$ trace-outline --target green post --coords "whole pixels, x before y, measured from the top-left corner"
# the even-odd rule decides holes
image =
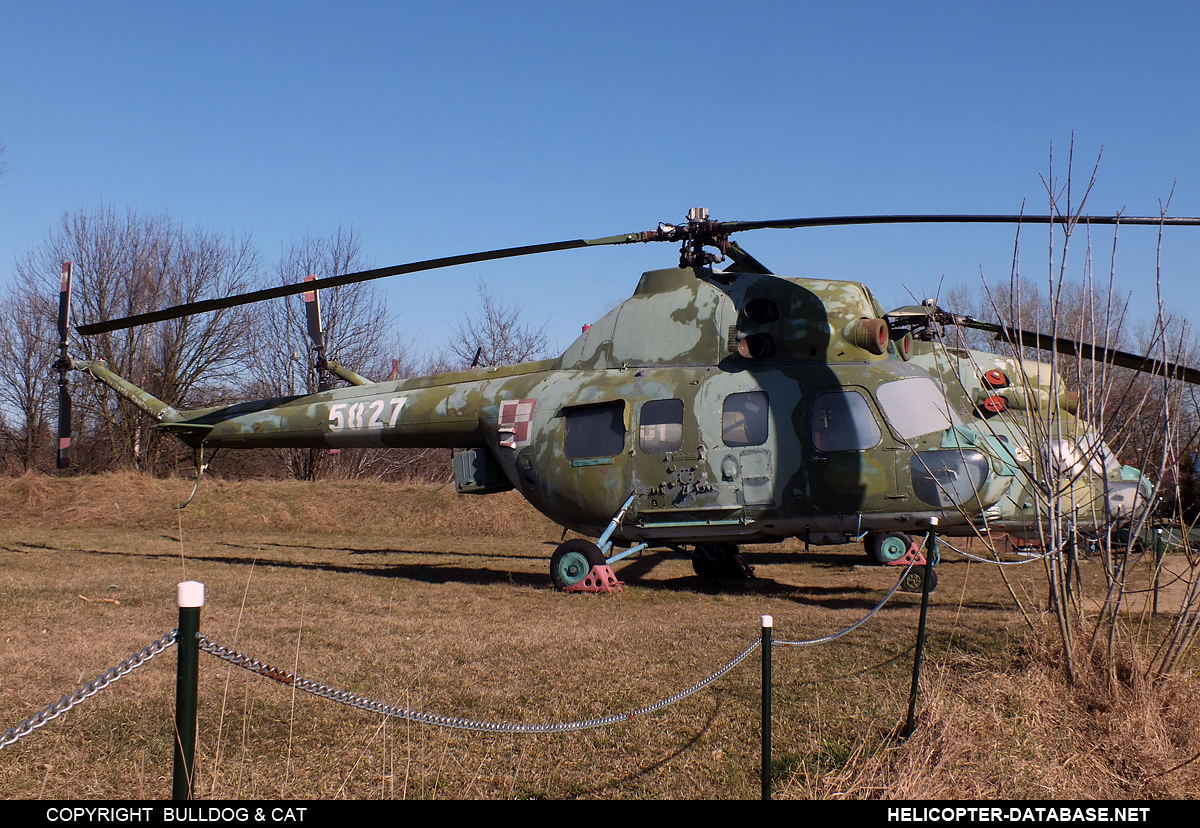
[[[1162,538],[1163,531],[1161,527],[1155,528],[1154,553],[1154,575],[1152,615],[1158,615],[1158,604],[1160,584],[1160,578],[1162,563],[1164,555],[1164,544]]]
[[[771,800],[771,706],[772,686],[771,641],[773,618],[770,614],[761,617],[762,631],[762,763],[761,770],[762,800]]]
[[[197,722],[198,670],[199,645],[197,635],[199,631],[201,607],[204,603],[204,586],[201,582],[190,581],[177,584],[177,603],[179,610],[177,645],[177,669],[173,800],[190,800],[192,792]]]
[[[1078,571],[1078,562],[1076,556],[1076,538],[1073,524],[1068,524],[1066,542],[1067,564],[1067,571],[1065,581],[1065,592],[1066,598],[1070,601],[1072,594],[1072,579],[1080,577]]]
[[[904,739],[910,737],[915,729],[916,706],[918,694],[920,667],[923,653],[928,605],[935,562],[938,557],[936,531],[938,517],[932,517],[928,535],[925,572],[922,581],[922,597],[914,659],[913,673],[907,722],[901,734]]]

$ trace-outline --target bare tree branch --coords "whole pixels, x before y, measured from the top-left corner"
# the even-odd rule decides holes
[[[476,353],[480,354],[479,364],[489,366],[512,364],[542,358],[547,355],[548,341],[545,324],[535,330],[522,321],[522,311],[518,305],[505,302],[491,293],[484,281],[476,281],[479,307],[473,315],[463,317],[454,327],[454,338],[449,347],[464,368],[475,361]]]

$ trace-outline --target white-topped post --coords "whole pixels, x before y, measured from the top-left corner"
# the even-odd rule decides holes
[[[771,660],[771,639],[773,620],[772,615],[762,615],[761,620],[762,638],[761,643],[762,655],[762,706],[762,765],[761,770],[762,800],[769,800],[771,796],[771,697],[772,693]]]
[[[173,788],[173,800],[187,800],[192,798],[192,790],[197,722],[199,633],[201,609],[205,600],[205,584],[195,581],[188,581],[177,584],[177,604],[179,612],[177,639],[176,731]]]

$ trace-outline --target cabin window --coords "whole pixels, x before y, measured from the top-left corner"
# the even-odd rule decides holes
[[[730,394],[724,401],[722,420],[722,439],[726,446],[735,447],[763,445],[766,441],[768,434],[768,395],[762,391]]]
[[[870,449],[881,442],[881,431],[866,399],[860,393],[853,391],[839,391],[820,395],[813,403],[812,436],[814,446],[821,451],[844,451]]]
[[[887,419],[902,438],[909,439],[920,435],[943,431],[954,425],[962,425],[961,421],[938,386],[929,377],[913,377],[881,384],[876,392],[876,397]]]
[[[641,449],[646,452],[665,452],[679,450],[682,445],[682,430],[684,407],[683,401],[679,399],[647,401],[642,407],[639,434]]]
[[[566,427],[564,450],[568,459],[604,457],[611,457],[623,452],[625,439],[624,400],[602,404],[577,407],[567,410],[565,415]]]

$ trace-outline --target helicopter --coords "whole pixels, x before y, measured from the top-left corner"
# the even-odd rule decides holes
[[[684,553],[701,577],[746,578],[754,571],[740,554],[740,545],[799,537],[812,544],[840,544],[858,538],[878,562],[914,562],[915,584],[927,576],[916,535],[937,524],[940,531],[972,531],[978,516],[1001,503],[1014,484],[1017,470],[984,441],[971,439],[970,417],[915,355],[914,320],[886,314],[867,286],[858,282],[784,277],[774,274],[730,238],[730,234],[755,229],[914,222],[1066,222],[1063,216],[866,216],[719,223],[695,207],[684,224],[616,236],[500,249],[322,278],[77,327],[84,336],[302,292],[319,375],[340,377],[349,387],[321,387],[317,393],[186,411],[175,409],[95,361],[75,360],[68,353],[71,267],[65,264],[59,306],[60,468],[70,464],[70,404],[67,373],[82,370],[131,402],[197,453],[197,485],[206,449],[416,447],[453,449],[456,490],[464,495],[516,490],[549,519],[585,537],[562,541],[549,560],[554,586],[569,591],[611,591],[617,583],[611,564],[651,546]],[[377,383],[326,357],[318,293],[323,288],[462,264],[586,247],[654,241],[681,243],[679,266],[645,272],[631,297],[585,329],[559,358]],[[1120,219],[1121,223],[1200,224],[1200,219]]]
[[[1049,512],[1068,517],[1074,531],[1082,536],[1096,535],[1107,523],[1130,523],[1152,504],[1154,485],[1139,469],[1121,463],[1106,442],[1078,415],[1079,393],[1070,390],[1049,364],[1017,356],[1006,356],[947,344],[941,329],[946,324],[992,331],[1000,343],[1034,342],[1033,336],[944,311],[931,299],[921,305],[898,309],[888,315],[894,320],[907,317],[915,334],[913,361],[931,372],[959,410],[973,412],[974,420],[964,439],[984,447],[994,462],[1002,463],[1012,472],[1013,482],[1001,501],[982,511],[972,522],[975,534],[1004,534],[1019,542],[1040,542],[1049,528]],[[1162,371],[1162,364],[1149,365],[1144,357],[1111,350],[1101,357],[1108,363],[1140,370]],[[1167,370],[1183,381],[1194,383],[1199,379],[1191,369],[1168,364]],[[1044,342],[1040,344],[1066,352],[1071,342]],[[946,534],[962,534],[962,527],[950,527]]]

